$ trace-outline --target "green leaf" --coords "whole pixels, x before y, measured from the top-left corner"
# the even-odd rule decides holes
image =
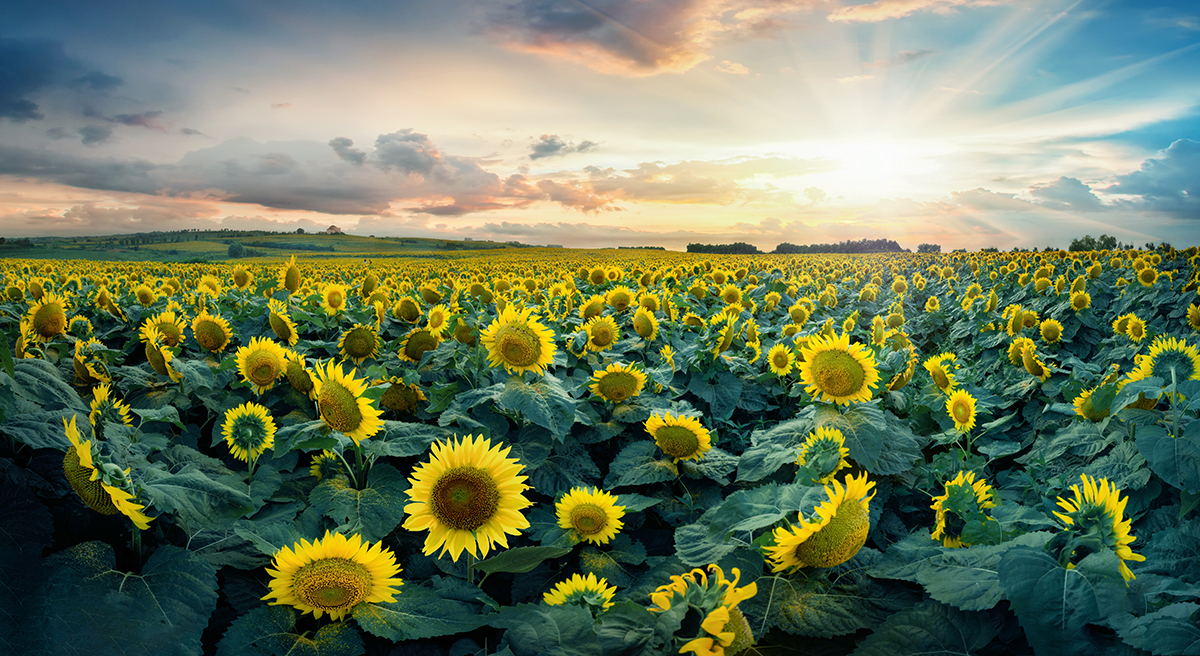
[[[47,564],[51,572],[40,599],[41,612],[36,614],[36,631],[42,635],[42,644],[53,645],[58,653],[113,653],[113,645],[120,645],[124,653],[198,656],[202,654],[201,635],[208,623],[217,601],[217,577],[213,567],[189,551],[170,545],[159,546],[147,561],[140,575],[114,570],[115,558],[111,547],[101,542],[88,542],[74,546],[48,559]]]
[[[310,502],[315,511],[324,514],[345,527],[347,532],[361,533],[365,541],[374,542],[381,540],[395,528],[404,517],[404,506],[409,502],[405,492],[408,488],[408,482],[399,471],[385,463],[376,463],[370,469],[366,487],[361,490],[354,489],[345,476],[337,476],[320,482],[310,494]]]
[[[596,619],[595,632],[601,648],[601,652],[607,656],[657,656],[666,652],[672,632],[665,635],[659,629],[659,614],[653,613],[644,606],[630,601],[622,601],[616,603]]]
[[[63,379],[58,370],[53,364],[36,358],[18,360],[14,366],[13,387],[16,394],[30,400],[46,411],[65,410],[73,410],[87,413],[88,409],[76,391]]]
[[[931,539],[929,530],[922,529],[891,545],[881,558],[869,572],[873,577],[898,579],[921,583],[933,599],[969,612],[991,609],[1004,598],[1004,589],[1001,585],[999,573],[1001,559],[1007,550],[1017,547],[1042,547],[1052,535],[1044,532],[1025,534],[1000,545],[950,549],[942,547],[940,542]]]
[[[593,619],[589,610],[574,604],[555,606],[520,604],[515,606],[504,607],[488,624],[506,630],[505,639],[516,656],[540,656],[547,653],[556,656],[601,656],[601,647],[593,627]]]
[[[1086,625],[1123,610],[1127,603],[1125,582],[1118,569],[1120,559],[1109,550],[1090,554],[1070,570],[1063,568],[1045,550],[1022,546],[1010,549],[1001,558],[999,568],[1001,585],[1030,643],[1036,652],[1062,654],[1091,653],[1093,647],[1082,634]]]
[[[894,656],[898,654],[946,655],[968,655],[986,646],[997,633],[988,614],[980,612],[965,612],[936,602],[921,602],[891,616],[853,652],[853,656]]]
[[[1139,395],[1144,395],[1146,399],[1159,397],[1165,384],[1162,379],[1155,377],[1150,377],[1127,383],[1116,396],[1111,407],[1114,414],[1125,408],[1139,399]]]
[[[180,428],[185,428],[179,416],[178,411],[174,406],[165,406],[157,409],[137,408],[131,408],[132,412],[140,417],[144,423],[157,422],[163,422],[172,424]]]
[[[1146,650],[1157,656],[1179,656],[1200,654],[1200,629],[1195,619],[1200,608],[1196,603],[1174,603],[1141,617],[1135,618],[1131,615],[1125,614],[1116,617],[1112,623],[1121,639],[1133,647]]]
[[[155,467],[143,470],[140,482],[143,489],[143,494],[153,507],[176,516],[179,521],[194,529],[201,528],[225,529],[237,519],[254,510],[248,486],[236,488],[223,481],[216,480],[195,464],[187,464],[175,474]]]
[[[697,461],[681,461],[681,466],[685,471],[689,469],[722,485],[729,485],[727,476],[732,473],[737,466],[739,461],[737,457],[733,456],[719,447],[712,447]]]
[[[1171,486],[1192,494],[1200,493],[1200,432],[1193,430],[1186,430],[1182,436],[1176,438],[1160,426],[1147,426],[1138,430],[1136,438],[1137,449],[1146,460],[1151,470]]]
[[[497,400],[499,407],[518,413],[527,420],[546,429],[557,438],[566,434],[575,420],[575,400],[571,398],[559,380],[548,373],[539,381],[526,384],[520,376],[510,378]]]
[[[314,420],[280,428],[276,433],[273,451],[273,457],[278,458],[294,450],[311,451],[334,448],[338,443],[337,438],[330,436],[330,430],[323,420]]]
[[[671,480],[679,476],[677,466],[670,460],[657,458],[660,454],[656,443],[652,441],[636,441],[626,446],[617,456],[609,467],[609,473],[604,486],[609,489],[630,485],[643,485]]]
[[[450,590],[437,591],[431,588],[409,583],[401,587],[395,602],[361,603],[354,608],[353,615],[363,629],[373,635],[396,642],[449,635],[471,631],[485,624],[488,619],[479,613],[480,605],[469,600],[461,590],[454,595],[445,594]],[[464,581],[460,584],[474,589],[477,600],[487,599],[482,592]]]
[[[362,639],[353,624],[346,622],[328,624],[320,628],[312,638],[295,633],[296,612],[290,607],[283,604],[256,608],[235,620],[217,646],[217,656],[360,656],[365,650]]]
[[[653,498],[634,493],[623,493],[618,495],[618,500],[616,505],[623,506],[626,513],[639,512],[662,502],[662,499]]]
[[[49,448],[65,452],[72,446],[66,436],[63,421],[64,417],[68,422],[72,416],[76,417],[76,424],[84,438],[89,437],[90,429],[86,411],[71,409],[63,410],[39,411],[11,415],[5,418],[4,423],[0,425],[0,433],[9,435],[32,448]]]
[[[7,335],[0,331],[0,364],[2,364],[4,372],[11,378],[15,378],[15,372],[13,354],[12,350],[8,341]]]
[[[548,546],[541,546],[537,547],[519,547],[506,550],[497,555],[477,563],[476,568],[488,574],[500,572],[519,573],[526,573],[531,571],[545,560],[560,557],[570,553],[571,549]]]
[[[676,555],[688,566],[700,566],[716,562],[739,547],[749,547],[753,539],[752,532],[768,527],[786,518],[793,518],[800,509],[814,506],[827,498],[823,487],[792,484],[781,486],[772,484],[735,492],[717,506],[705,512],[699,522],[678,528],[675,533]]]
[[[877,473],[876,469],[895,469],[896,465],[891,462],[891,458],[884,459],[885,446],[890,447],[886,440],[889,433],[887,422],[883,413],[878,407],[870,403],[854,403],[842,414],[834,407],[826,405],[818,406],[814,417],[815,427],[823,427],[840,430],[845,439],[845,445],[849,450],[851,458],[872,473]],[[915,443],[901,445],[906,456],[910,450],[915,456]]]
[[[751,436],[752,446],[744,451],[740,457],[737,470],[737,481],[742,482],[758,481],[774,473],[782,466],[795,462],[797,454],[796,447],[807,438],[811,422],[804,419],[793,419],[776,425],[768,430],[755,430]]]
[[[431,444],[436,441],[450,439],[454,432],[444,428],[427,424],[392,421],[385,421],[383,429],[365,442],[366,451],[376,456],[406,457],[423,455],[428,452]]]

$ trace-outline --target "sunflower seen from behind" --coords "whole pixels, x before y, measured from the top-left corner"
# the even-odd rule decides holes
[[[850,463],[845,459],[849,456],[849,450],[845,445],[845,437],[839,429],[821,426],[811,433],[800,446],[795,463],[808,472],[809,480],[814,483],[826,484],[833,480],[838,472],[850,467]]]
[[[594,487],[574,487],[560,498],[554,506],[559,527],[567,531],[573,543],[586,542],[598,545],[608,544],[619,533],[623,526],[621,519],[625,513],[625,507],[617,504],[617,498],[611,494]]]
[[[1059,563],[1069,568],[1073,567],[1076,559],[1092,552],[1108,549],[1115,553],[1120,560],[1119,570],[1127,584],[1136,577],[1126,563],[1130,561],[1144,561],[1145,557],[1132,551],[1131,545],[1137,538],[1130,534],[1132,520],[1123,516],[1128,497],[1120,498],[1120,490],[1105,478],[1097,480],[1085,474],[1080,474],[1081,485],[1072,485],[1070,489],[1073,494],[1073,499],[1057,498],[1057,504],[1062,511],[1053,513],[1065,526],[1063,534],[1052,541],[1051,545],[1062,546]]]
[[[844,333],[840,336],[821,336],[812,338],[802,350],[802,357],[799,367],[802,380],[806,386],[806,390],[815,400],[846,405],[858,401],[869,401],[872,397],[872,390],[879,382],[878,370],[872,352],[862,344],[850,344],[848,335]]]
[[[494,368],[503,366],[509,373],[515,374],[529,371],[542,376],[553,361],[556,350],[553,332],[539,321],[532,307],[519,310],[509,304],[495,320],[480,332],[481,343],[488,351],[489,365]]]
[[[438,557],[449,553],[454,562],[465,551],[474,557],[484,557],[496,546],[508,548],[507,535],[515,535],[530,525],[521,511],[533,503],[524,497],[527,477],[519,474],[524,466],[515,458],[508,458],[512,447],[503,447],[483,437],[466,436],[456,441],[437,442],[432,445],[430,460],[417,466],[410,478],[409,502],[404,509],[407,517],[402,527],[413,532],[428,531],[423,548],[424,555],[431,555],[441,549]]]
[[[341,432],[358,445],[361,441],[377,434],[383,427],[383,422],[380,418],[381,413],[364,395],[368,385],[365,380],[355,378],[353,368],[349,374],[343,372],[342,365],[330,360],[324,366],[317,364],[312,380],[313,392],[321,418],[331,429]]]
[[[548,605],[561,605],[576,604],[590,609],[594,612],[602,612],[609,609],[613,604],[612,599],[616,590],[615,586],[610,586],[605,578],[597,578],[594,573],[589,572],[586,577],[576,573],[566,580],[558,582],[550,592],[543,593],[543,601]]]
[[[767,549],[772,572],[793,571],[805,567],[832,567],[845,562],[857,554],[865,542],[870,529],[869,502],[874,496],[873,488],[875,483],[869,481],[864,471],[858,478],[847,474],[844,484],[835,480],[823,487],[826,497],[807,518],[801,512],[798,516],[798,524],[774,528],[773,535],[775,544]]]
[[[1166,385],[1173,381],[1200,380],[1200,352],[1195,345],[1188,344],[1182,339],[1161,335],[1152,342],[1147,356],[1142,358],[1136,368],[1127,376],[1131,382],[1151,377],[1157,377],[1163,380]]]
[[[593,374],[589,388],[592,393],[611,403],[620,403],[639,395],[646,382],[646,375],[630,364],[612,363],[607,369],[597,370]]]
[[[132,426],[132,419],[130,415],[131,409],[129,405],[118,399],[111,393],[111,386],[106,382],[95,387],[93,391],[93,399],[90,405],[89,422],[95,431],[102,421],[114,421],[126,426]]]
[[[326,613],[335,621],[343,619],[360,603],[394,602],[402,583],[398,576],[400,570],[393,552],[379,544],[364,542],[359,534],[348,536],[327,531],[323,538],[310,542],[305,539],[277,551],[267,572],[271,577],[269,593],[261,598],[273,605],[289,605],[304,613],[310,613],[319,620]]]
[[[685,574],[670,576],[670,582],[659,587],[649,595],[652,603],[648,610],[659,613],[678,609],[687,618],[676,632],[671,649],[678,648],[678,653],[692,652],[699,656],[733,656],[744,652],[754,645],[755,638],[747,620],[738,606],[741,602],[754,597],[758,592],[756,581],[739,588],[740,570],[732,567],[733,579],[727,579],[723,570],[717,564],[710,564],[706,569],[696,568]]]
[[[970,542],[965,542],[961,539],[963,530],[970,521],[981,522],[996,521],[984,512],[996,506],[994,491],[982,477],[977,480],[974,472],[960,470],[952,480],[945,482],[942,495],[933,497],[931,509],[935,511],[935,527],[930,538],[940,540],[945,548],[959,548],[971,546]]]

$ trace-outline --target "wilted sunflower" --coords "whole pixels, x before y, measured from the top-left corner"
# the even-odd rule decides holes
[[[553,360],[556,350],[553,331],[539,322],[532,307],[520,310],[508,305],[493,322],[480,332],[481,344],[487,348],[489,364],[492,368],[502,366],[510,373],[532,372],[543,375]]]
[[[623,526],[621,519],[625,513],[625,507],[617,505],[617,498],[611,494],[598,488],[574,487],[556,502],[555,509],[559,527],[568,531],[575,542],[584,541],[599,545],[608,544],[617,534]]]
[[[646,382],[646,375],[632,366],[613,362],[607,369],[594,371],[589,389],[595,394],[612,403],[620,403],[638,395]]]
[[[211,352],[216,353],[222,351],[228,344],[232,336],[228,322],[220,315],[213,315],[204,310],[192,322],[193,335],[201,347]]]
[[[801,512],[798,517],[799,524],[774,529],[775,546],[767,548],[773,572],[809,567],[834,567],[854,557],[865,543],[870,528],[869,502],[873,497],[874,482],[869,482],[865,472],[858,478],[847,475],[844,486],[836,480],[825,486],[826,500],[816,507],[811,519],[806,519]]]
[[[644,307],[639,307],[635,313],[632,322],[633,327],[635,332],[646,341],[652,341],[657,337],[658,331],[658,322],[652,311],[648,310]]]
[[[873,388],[878,384],[879,376],[875,361],[870,349],[861,344],[850,344],[847,333],[839,336],[812,338],[806,347],[802,349],[802,359],[799,365],[800,375],[808,393],[816,400],[847,405],[855,401],[870,401]]]
[[[958,389],[949,396],[946,403],[946,409],[949,416],[954,421],[956,430],[963,431],[969,431],[974,428],[976,416],[976,401],[972,395],[963,389]]]
[[[781,343],[777,343],[767,352],[767,362],[770,371],[780,377],[785,376],[791,372],[795,364],[795,352],[785,344]]]
[[[547,605],[557,605],[576,604],[603,612],[613,605],[612,598],[616,590],[614,586],[609,586],[605,578],[597,578],[594,573],[589,572],[586,578],[577,573],[565,581],[558,582],[552,591],[544,593],[543,600]]]
[[[488,438],[468,436],[457,441],[437,442],[432,445],[430,461],[419,465],[409,480],[411,486],[407,493],[410,499],[404,510],[408,516],[402,527],[411,531],[428,530],[423,549],[424,555],[431,555],[441,547],[440,556],[449,552],[455,562],[463,550],[476,557],[484,557],[497,544],[504,548],[508,547],[506,534],[515,535],[530,524],[520,511],[532,504],[522,493],[530,487],[525,484],[527,477],[518,474],[524,466],[515,458],[508,458],[511,447],[492,446]]]
[[[932,540],[941,540],[944,547],[951,548],[967,547],[972,545],[961,540],[961,531],[970,519],[979,519],[983,521],[995,521],[983,511],[995,507],[994,492],[984,479],[975,480],[975,473],[970,471],[965,472],[960,470],[953,480],[944,483],[944,495],[932,497],[934,502],[931,507],[936,513],[936,526],[931,536]]]
[[[116,421],[126,426],[132,426],[131,410],[129,405],[116,398],[111,393],[111,388],[109,384],[105,383],[97,386],[93,391],[93,399],[90,405],[89,421],[95,431],[100,421]]]
[[[1040,323],[1039,330],[1042,340],[1048,343],[1055,343],[1059,342],[1062,336],[1063,327],[1061,323],[1054,319],[1045,319]]]
[[[268,322],[278,339],[289,347],[295,346],[298,339],[298,333],[295,324],[290,317],[286,303],[276,299],[271,299],[268,303],[269,311]]]
[[[1137,539],[1130,534],[1131,520],[1122,516],[1129,497],[1122,499],[1116,485],[1103,478],[1098,480],[1081,473],[1082,490],[1079,485],[1070,486],[1075,498],[1069,501],[1058,496],[1058,505],[1064,512],[1053,512],[1066,526],[1066,530],[1074,540],[1067,543],[1069,552],[1064,554],[1069,560],[1074,558],[1077,546],[1087,547],[1086,552],[1098,551],[1102,546],[1111,550],[1121,559],[1120,571],[1127,584],[1135,578],[1126,561],[1144,561],[1146,557],[1134,553],[1129,545]],[[1067,567],[1074,567],[1073,560]]]
[[[1173,379],[1180,382],[1187,380],[1200,380],[1200,352],[1195,345],[1190,345],[1176,337],[1160,336],[1152,342],[1148,354],[1128,376],[1130,382],[1152,377],[1160,378],[1169,385]]]
[[[295,255],[292,255],[288,261],[280,269],[278,273],[278,283],[279,287],[287,291],[289,296],[295,294],[301,287],[303,283],[303,279],[302,274],[297,265]]]
[[[41,298],[40,302],[30,308],[26,315],[34,332],[39,340],[43,342],[48,341],[54,337],[64,333],[67,325],[66,308],[65,300],[52,292],[45,292]]]
[[[71,445],[64,456],[63,465],[64,475],[74,491],[78,494],[87,506],[100,513],[107,515],[124,514],[140,529],[145,530],[149,528],[150,517],[141,512],[145,506],[134,501],[134,495],[122,488],[130,484],[127,469],[121,476],[121,487],[112,484],[103,475],[101,469],[95,463],[92,450],[92,440],[82,440],[74,414],[70,420],[63,419],[65,433]]]
[[[925,361],[923,366],[929,373],[935,385],[944,393],[949,394],[958,385],[953,372],[959,366],[954,353],[946,352],[936,356],[932,356]]]
[[[850,450],[845,446],[845,439],[840,430],[821,426],[811,433],[799,449],[796,464],[812,471],[814,475],[811,482],[825,484],[833,480],[837,473],[851,466],[846,459]]]
[[[74,371],[79,380],[88,384],[93,384],[102,382],[106,383],[110,381],[107,366],[99,352],[106,348],[100,341],[93,337],[85,340],[81,339],[76,341],[72,362]]]
[[[378,433],[383,427],[383,422],[380,418],[381,412],[363,395],[367,388],[366,381],[354,378],[354,369],[348,374],[343,373],[341,365],[331,360],[323,368],[319,363],[315,369],[316,376],[313,381],[315,398],[322,420],[332,429],[342,433],[356,444]]]
[[[222,430],[222,434],[233,457],[244,462],[253,462],[267,449],[273,447],[276,428],[273,418],[267,408],[259,404],[247,402],[226,412]]]
[[[440,343],[438,335],[425,328],[413,328],[405,337],[398,351],[399,358],[404,361],[414,363],[419,363],[425,352],[436,349]]]
[[[418,402],[427,400],[425,396],[419,387],[414,384],[405,384],[400,378],[394,377],[388,380],[389,386],[380,399],[381,407],[403,414],[414,414],[418,408]]]
[[[142,330],[151,327],[157,329],[165,345],[171,347],[177,347],[182,340],[188,324],[182,315],[178,315],[172,310],[167,310],[145,320],[142,325]]]
[[[322,288],[321,293],[321,306],[325,313],[330,316],[334,315],[346,309],[348,294],[346,286],[338,283],[329,283]]]
[[[400,571],[392,551],[377,543],[364,542],[358,533],[348,537],[327,531],[322,539],[311,541],[303,540],[289,547],[285,546],[277,552],[267,573],[271,575],[270,592],[262,598],[274,605],[289,604],[303,613],[311,613],[318,619],[327,612],[333,621],[344,619],[359,603],[394,602],[402,582],[397,576]]]
[[[261,395],[273,387],[277,379],[285,375],[286,365],[286,350],[268,338],[254,337],[247,346],[241,347],[236,352],[238,371],[244,381],[250,383],[255,393]]]
[[[646,429],[654,439],[659,448],[677,463],[681,460],[700,460],[711,447],[711,437],[708,430],[704,428],[698,419],[681,415],[673,416],[669,411],[663,415],[653,414],[644,424]]]
[[[353,327],[349,328],[341,335],[338,346],[340,354],[345,358],[349,358],[356,365],[361,364],[364,360],[377,357],[379,344],[378,333],[373,326],[356,323]]]

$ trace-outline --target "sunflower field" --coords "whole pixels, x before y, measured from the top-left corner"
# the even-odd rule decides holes
[[[0,652],[18,654],[172,654],[356,656],[362,654],[645,656],[660,654],[1200,654],[1200,249],[1154,251],[765,256],[706,256],[666,252],[545,250],[364,260],[309,259],[218,265],[5,260],[0,265]]]

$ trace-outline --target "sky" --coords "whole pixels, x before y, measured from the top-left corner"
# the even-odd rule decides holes
[[[580,247],[657,246],[682,251],[688,243],[748,242],[760,247],[886,238],[913,249],[925,242],[952,248],[1066,247],[1075,236],[1109,234],[1126,243],[1200,244],[1200,7],[1192,0],[519,0],[171,1],[21,0],[8,6],[0,30],[0,234],[11,237],[100,235],[179,229],[341,230],[359,235],[487,239]]]

